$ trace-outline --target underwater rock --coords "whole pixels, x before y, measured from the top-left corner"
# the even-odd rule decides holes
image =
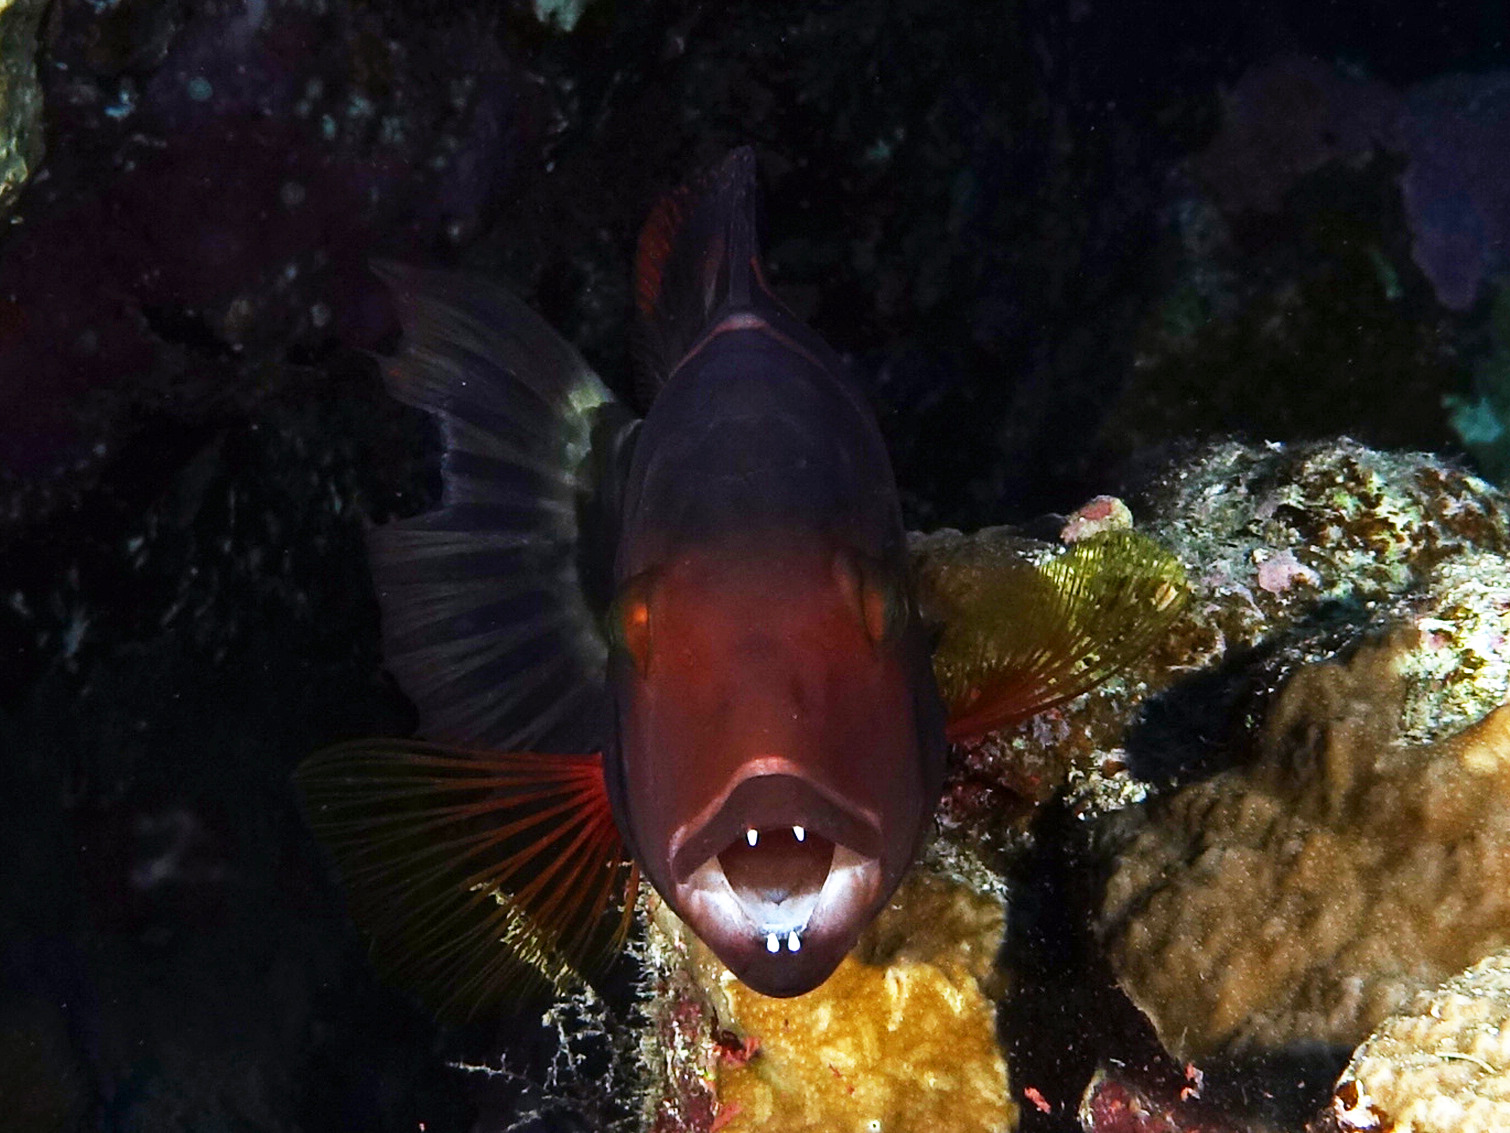
[[[1510,195],[1506,191],[1504,154],[1510,135],[1510,71],[1445,75],[1400,92],[1379,81],[1353,78],[1314,58],[1287,53],[1250,69],[1224,97],[1224,125],[1214,141],[1191,165],[1226,210],[1276,211],[1285,193],[1302,178],[1331,163],[1366,164],[1379,148],[1401,157],[1406,165],[1399,177],[1401,200],[1412,239],[1412,257],[1445,307],[1460,312],[1472,306],[1484,280],[1504,267],[1510,224]]]
[[[1227,1121],[1211,1105],[1201,1103],[1203,1073],[1193,1065],[1187,1065],[1185,1077],[1170,1083],[1150,1083],[1137,1080],[1115,1070],[1099,1069],[1085,1090],[1077,1115],[1082,1129],[1089,1133],[1247,1133],[1258,1128],[1245,1123]]]
[[[1391,1016],[1357,1050],[1338,1084],[1334,1112],[1338,1125],[1344,1130],[1391,1130],[1395,1133],[1485,1133],[1510,1127],[1510,954],[1501,953],[1488,958],[1434,990],[1422,993],[1409,1007]]]
[[[542,142],[540,91],[467,12],[411,26],[393,6],[241,3],[184,5],[156,3],[52,5],[44,75],[50,132],[47,178],[33,183],[0,244],[0,411],[0,493],[17,492],[10,510],[43,515],[68,501],[70,487],[103,476],[148,421],[166,416],[183,432],[306,390],[316,373],[357,374],[350,352],[373,348],[395,329],[388,303],[365,262],[379,251],[412,259],[453,247],[475,234]],[[0,62],[22,49],[5,16],[37,6],[23,0],[0,9]],[[6,125],[0,118],[0,179],[4,179]]]
[[[43,158],[42,99],[35,66],[36,34],[46,0],[0,0],[0,217],[9,210],[21,188]]]
[[[1016,1126],[1016,1107],[1010,1097],[1006,1065],[995,1035],[996,1001],[1003,989],[995,960],[1005,927],[1002,899],[931,872],[917,871],[906,881],[854,951],[819,989],[800,997],[773,1000],[746,989],[657,899],[653,905],[645,952],[656,994],[647,1007],[656,1041],[648,1045],[651,1096],[645,1123],[655,1130],[793,1131],[954,1129],[1004,1131]]]
[[[1183,779],[1219,758],[1224,730],[1243,725],[1244,699],[1257,687],[1274,687],[1297,666],[1328,657],[1371,625],[1414,612],[1426,618],[1417,594],[1428,579],[1440,602],[1428,628],[1437,647],[1417,655],[1432,677],[1415,682],[1407,701],[1405,735],[1419,741],[1433,719],[1439,728],[1462,728],[1505,698],[1510,686],[1496,609],[1507,580],[1499,555],[1510,543],[1505,499],[1487,483],[1426,455],[1382,453],[1345,440],[1294,446],[1223,443],[1208,447],[1166,473],[1140,509],[1138,532],[1182,561],[1192,597],[1169,629],[1126,667],[1073,702],[957,747],[939,814],[948,839],[999,848],[1016,838],[1033,807],[1064,789],[1076,813],[1086,818],[1142,801],[1153,786]]]
[[[1510,892],[1502,883],[1510,867],[1510,706],[1436,743],[1401,744],[1408,682],[1439,646],[1414,628],[1358,650],[1350,662],[1308,665],[1294,675],[1267,714],[1253,766],[1227,771],[1156,804],[1150,824],[1121,857],[1107,887],[1100,926],[1122,985],[1153,1022],[1166,1048],[1179,1058],[1269,1050],[1304,1041],[1351,1045],[1412,996],[1510,942]]]

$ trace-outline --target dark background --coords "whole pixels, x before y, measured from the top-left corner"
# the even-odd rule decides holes
[[[291,768],[323,743],[412,729],[412,711],[383,673],[362,540],[366,524],[425,509],[436,489],[425,420],[386,399],[369,352],[392,349],[398,331],[369,257],[463,267],[510,281],[627,397],[631,259],[639,225],[659,195],[737,143],[756,146],[766,190],[770,278],[792,306],[852,360],[890,443],[911,526],[980,526],[1072,509],[1094,492],[1125,492],[1205,436],[1290,440],[1345,432],[1371,444],[1460,452],[1443,398],[1493,398],[1510,331],[1489,282],[1454,308],[1418,262],[1424,219],[1401,195],[1403,172],[1422,155],[1375,122],[1436,77],[1456,71],[1492,94],[1510,20],[1502,3],[1157,2],[919,0],[724,4],[593,2],[570,35],[543,26],[526,5],[413,0],[54,0],[39,36],[48,159],[0,235],[0,1119],[22,1129],[493,1130],[544,1104],[537,1128],[599,1128],[626,1098],[620,1083],[544,1083],[552,1038],[531,1016],[443,1032],[404,993],[378,985],[290,793]],[[1444,149],[1434,157],[1474,216],[1510,217],[1479,165]],[[1430,103],[1440,115],[1505,117],[1489,95]],[[447,1069],[449,1059],[499,1060],[520,1074],[485,1081]],[[1466,254],[1491,278],[1504,263],[1490,223]],[[1243,100],[1241,79],[1271,74],[1291,101]],[[1336,84],[1300,79],[1296,58],[1313,59]]]

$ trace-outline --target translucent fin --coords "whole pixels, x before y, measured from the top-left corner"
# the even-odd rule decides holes
[[[375,268],[392,287],[405,332],[402,351],[384,366],[392,395],[437,417],[443,435],[443,508],[375,530],[368,541],[381,610],[387,664],[420,711],[420,733],[437,740],[498,750],[586,751],[602,747],[609,723],[604,684],[606,646],[597,627],[607,601],[617,510],[617,480],[637,424],[571,347],[522,302],[501,287],[465,276],[385,264]]]
[[[748,307],[756,291],[768,295],[760,272],[758,223],[759,198],[754,152],[747,146],[732,150],[719,165],[662,199],[641,230],[637,252],[635,294],[640,319],[638,348],[648,401],[707,328],[711,317],[723,306]]]
[[[372,958],[380,973],[417,991],[441,1018],[461,1021],[502,1002],[516,1003],[537,994],[563,991],[591,975],[613,957],[627,934],[638,877],[611,819],[598,756],[475,753],[404,740],[373,740],[340,745],[314,754],[295,772],[308,823],[339,866],[354,920],[372,938]]]
[[[992,528],[967,537],[951,531],[918,538],[913,545],[913,563],[923,615],[941,628],[933,666],[949,715],[947,735],[953,741],[981,735],[1075,698],[1129,664],[1156,642],[1181,612],[1189,594],[1182,567],[1174,556],[1146,538],[1127,531],[1106,532],[1060,550]]]

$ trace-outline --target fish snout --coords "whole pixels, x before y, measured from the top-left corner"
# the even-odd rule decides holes
[[[774,774],[750,778],[736,786],[708,820],[681,839],[672,856],[674,903],[676,910],[740,980],[763,995],[799,995],[821,984],[849,951],[884,897],[881,831],[874,820],[797,775]]]

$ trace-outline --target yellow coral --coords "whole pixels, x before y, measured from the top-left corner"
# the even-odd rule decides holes
[[[1017,1115],[995,1029],[995,999],[1000,990],[994,959],[1003,933],[1004,911],[999,900],[922,873],[914,874],[836,973],[817,990],[795,999],[769,999],[745,988],[691,935],[662,910],[656,921],[688,949],[692,969],[723,1025],[754,1047],[752,1058],[725,1060],[716,1071],[722,1133],[997,1133],[1015,1128]]]

